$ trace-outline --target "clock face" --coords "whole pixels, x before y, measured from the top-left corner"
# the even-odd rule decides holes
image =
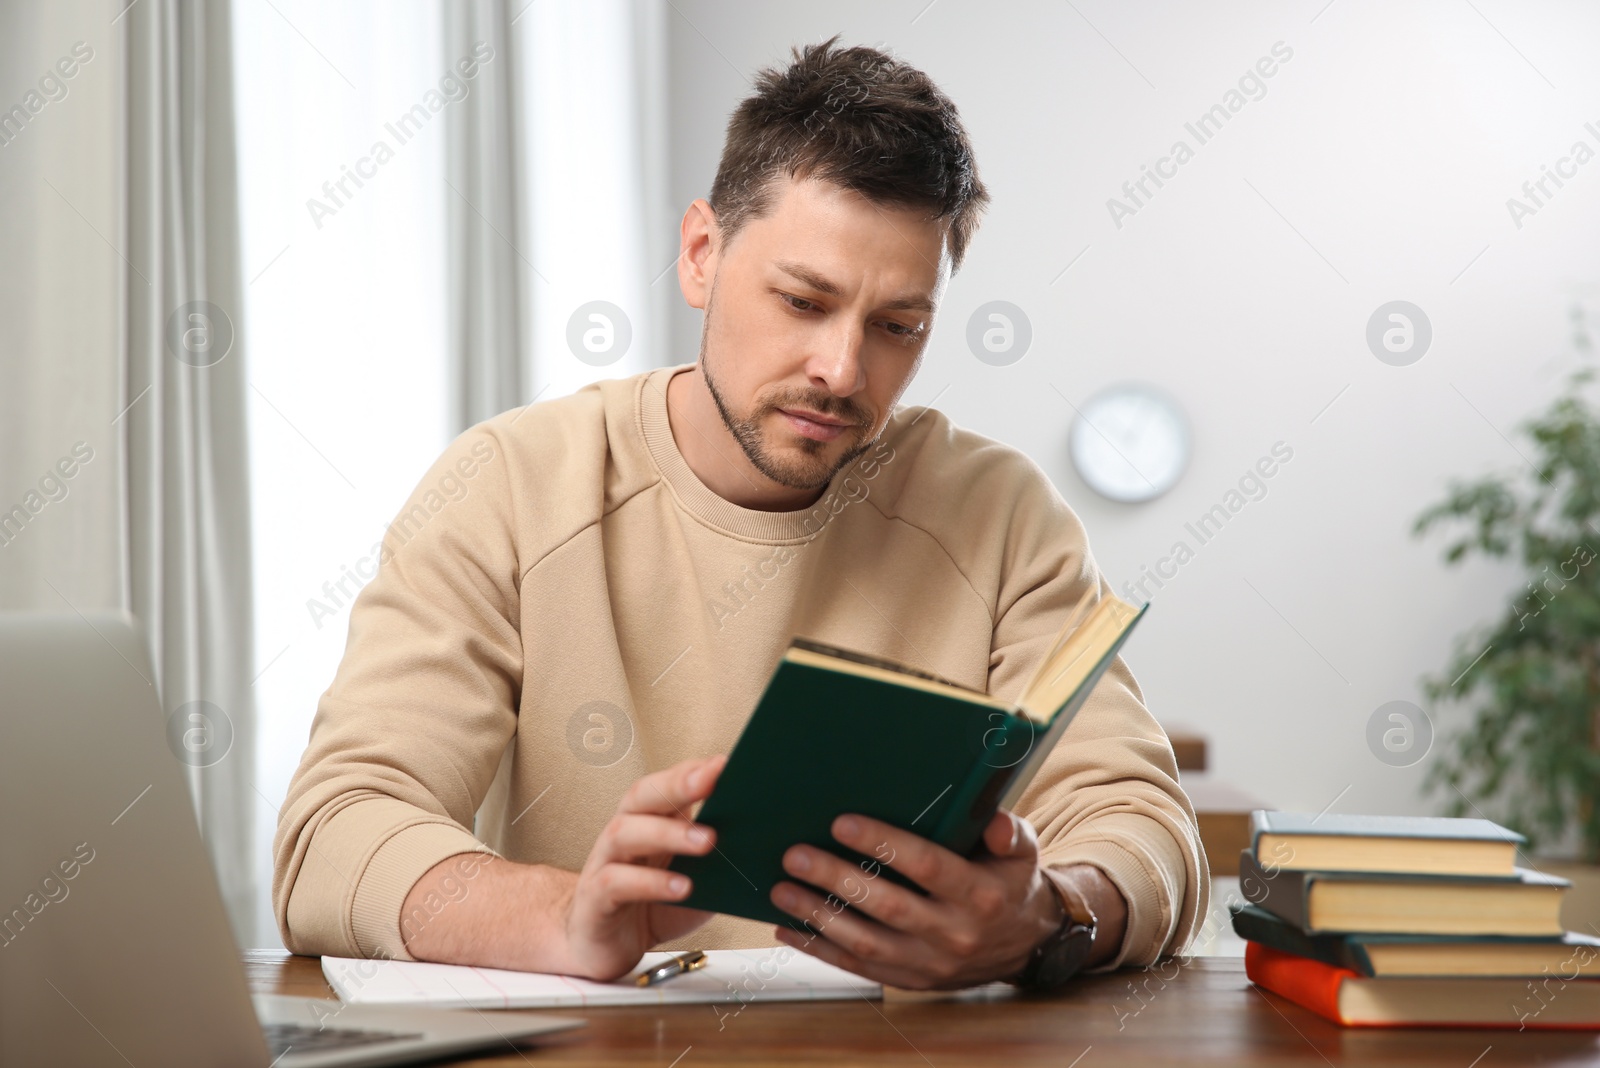
[[[1154,499],[1171,488],[1180,479],[1190,456],[1190,437],[1187,421],[1177,403],[1160,390],[1147,385],[1129,384],[1110,387],[1092,397],[1081,408],[1070,432],[1069,445],[1074,466],[1087,484],[1101,495],[1118,502],[1135,503]]]

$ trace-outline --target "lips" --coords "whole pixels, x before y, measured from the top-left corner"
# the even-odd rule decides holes
[[[783,409],[778,409],[779,413],[786,419],[797,433],[809,439],[826,442],[834,440],[853,424],[822,420],[829,418],[816,415],[805,415]]]
[[[798,409],[779,409],[785,414],[801,418],[816,424],[842,427],[852,425],[851,423],[833,417]]]

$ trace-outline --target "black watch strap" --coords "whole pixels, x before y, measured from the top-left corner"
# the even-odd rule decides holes
[[[1061,902],[1065,914],[1061,926],[1038,945],[1021,971],[1008,980],[1023,990],[1053,990],[1063,985],[1081,970],[1092,950],[1097,919],[1087,902],[1065,892],[1059,883],[1046,874],[1046,878]]]

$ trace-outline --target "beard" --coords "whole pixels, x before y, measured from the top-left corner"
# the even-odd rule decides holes
[[[835,461],[829,462],[823,454],[835,443],[820,441],[795,434],[799,456],[787,455],[771,448],[761,422],[780,408],[806,409],[853,422],[841,435],[853,433],[860,437],[870,422],[853,402],[824,391],[789,391],[755,404],[753,412],[743,415],[735,414],[716,385],[708,358],[708,340],[717,283],[713,282],[712,292],[707,302],[699,356],[701,374],[724,423],[754,468],[773,482],[793,489],[819,489],[829,484],[837,473],[867,449],[873,442],[862,439],[845,449]]]

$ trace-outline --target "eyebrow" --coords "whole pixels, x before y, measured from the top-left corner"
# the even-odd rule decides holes
[[[816,291],[832,297],[841,296],[843,291],[840,286],[802,264],[792,261],[778,261],[775,266]],[[927,297],[916,295],[894,297],[879,306],[884,310],[907,310],[931,313],[935,310],[933,302]]]

